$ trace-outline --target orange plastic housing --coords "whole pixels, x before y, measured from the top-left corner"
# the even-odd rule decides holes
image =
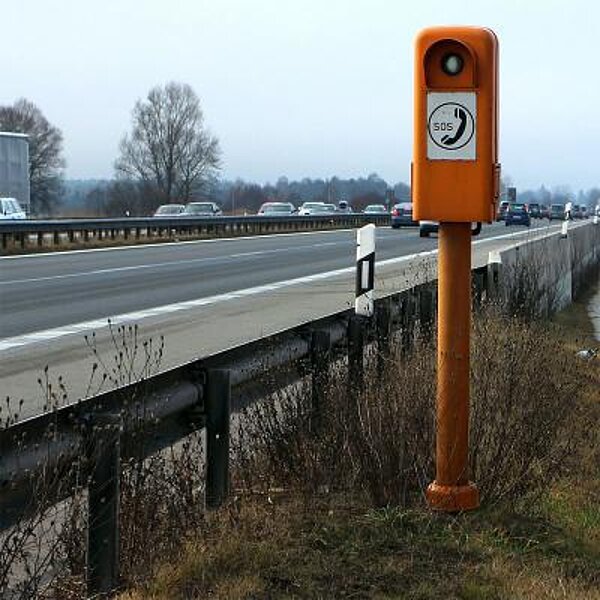
[[[434,27],[422,30],[416,38],[415,50],[414,121],[414,143],[411,179],[414,218],[418,220],[431,220],[443,222],[491,222],[495,219],[499,190],[500,168],[498,162],[498,40],[491,29],[472,27]],[[447,55],[458,55],[463,62],[459,74],[448,74],[441,66]],[[453,141],[462,130],[464,140]],[[447,127],[451,130],[445,136],[441,130]],[[453,143],[462,149],[444,147]]]

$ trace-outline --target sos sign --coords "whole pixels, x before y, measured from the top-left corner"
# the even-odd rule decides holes
[[[423,30],[416,39],[415,66],[415,111],[412,177],[413,210],[416,219],[455,222],[494,221],[499,191],[499,165],[497,161],[497,109],[498,45],[496,35],[489,29],[466,27],[437,27]]]

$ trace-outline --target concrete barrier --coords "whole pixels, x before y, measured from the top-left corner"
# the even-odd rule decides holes
[[[590,222],[582,224],[570,224],[566,238],[560,232],[534,237],[490,254],[488,265],[488,280],[497,282],[495,293],[499,295],[509,308],[523,307],[519,303],[528,302],[529,308],[539,314],[550,314],[569,305],[592,280],[600,268],[600,227]]]

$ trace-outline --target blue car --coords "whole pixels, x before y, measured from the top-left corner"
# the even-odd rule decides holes
[[[515,203],[510,203],[505,214],[505,222],[506,226],[513,225],[524,225],[530,228],[531,222],[530,215],[525,204]]]

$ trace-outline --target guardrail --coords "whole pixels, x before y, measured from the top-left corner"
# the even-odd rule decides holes
[[[409,350],[413,343],[416,326],[431,334],[435,318],[436,282],[430,282],[376,301],[374,319],[358,317],[348,310],[189,363],[146,379],[11,425],[0,431],[0,531],[36,512],[35,490],[40,478],[54,472],[62,480],[45,502],[57,503],[73,494],[70,465],[81,462],[81,456],[93,457],[84,473],[77,471],[77,481],[88,481],[88,585],[90,593],[104,592],[114,587],[118,571],[118,485],[121,460],[134,451],[137,458],[143,458],[203,428],[206,434],[205,507],[217,508],[227,496],[228,486],[229,428],[230,413],[304,377],[312,378],[312,406],[316,416],[323,401],[321,384],[331,362],[343,358],[348,360],[348,385],[351,391],[362,388],[364,352],[366,344],[376,344],[379,368],[383,369],[393,333],[399,333],[403,350]],[[487,291],[487,267],[473,272],[474,298],[477,303]],[[141,425],[147,437],[141,449],[122,442],[139,429]]]
[[[152,241],[186,237],[191,238],[204,238],[229,237],[303,231],[325,230],[343,228],[357,228],[369,223],[384,225],[390,224],[390,215],[334,214],[334,215],[272,217],[268,216],[224,217],[165,217],[86,219],[0,221],[0,232],[3,253],[48,247],[55,248],[66,245],[84,246],[90,244],[108,245],[112,243]]]

